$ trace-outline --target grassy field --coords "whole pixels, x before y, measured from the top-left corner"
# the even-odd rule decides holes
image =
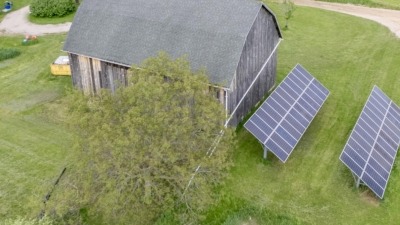
[[[359,5],[365,5],[370,7],[374,7],[383,8],[400,10],[400,1],[396,0],[316,0],[319,1],[333,2],[344,3],[349,3]]]
[[[38,44],[30,46],[21,46],[22,37],[0,37],[0,47],[10,47],[19,49],[22,54],[14,58],[0,62],[0,203],[0,220],[6,217],[14,217],[18,215],[27,216],[36,216],[42,207],[41,201],[51,186],[51,182],[57,177],[65,163],[63,161],[65,154],[68,150],[70,134],[66,133],[64,127],[56,121],[56,117],[47,113],[52,103],[65,93],[65,88],[70,86],[70,77],[54,77],[50,75],[49,68],[50,63],[61,53],[60,50],[66,35],[41,37]]]
[[[262,158],[262,148],[255,138],[243,128],[239,128],[238,135],[240,146],[235,153],[235,167],[232,171],[232,178],[220,191],[223,200],[210,211],[205,224],[322,224],[398,224],[400,220],[400,173],[399,160],[397,158],[383,202],[379,200],[366,188],[356,189],[350,171],[340,162],[338,158],[372,88],[376,84],[400,105],[400,54],[400,41],[384,27],[372,22],[349,16],[308,8],[298,7],[289,25],[289,30],[283,32],[284,40],[279,50],[278,71],[278,81],[281,81],[296,63],[300,63],[322,82],[332,93],[287,162],[283,164],[270,153],[266,162]],[[283,22],[281,5],[269,4]]]
[[[350,172],[338,159],[350,132],[374,84],[378,86],[400,105],[400,71],[400,41],[384,27],[372,22],[345,15],[309,8],[298,7],[289,24],[289,30],[283,31],[284,39],[279,49],[278,82],[298,63],[302,64],[331,91],[331,95],[303,137],[286,164],[282,164],[271,153],[265,162],[262,158],[262,149],[254,137],[242,128],[238,129],[239,148],[235,152],[235,166],[232,170],[232,176],[219,191],[221,200],[208,211],[204,224],[228,225],[297,224],[397,224],[400,219],[400,169],[397,158],[383,202],[378,200],[367,188],[355,189]],[[31,46],[20,46],[21,37],[0,37],[0,47],[9,47],[21,49],[21,56],[0,62],[0,219],[18,216],[36,216],[42,208],[41,201],[62,168],[72,138],[58,119],[61,106],[56,103],[72,85],[69,77],[52,77],[49,72],[49,65],[59,54],[65,35],[40,37],[39,44]],[[283,24],[283,8],[279,5],[271,2],[271,6]],[[167,220],[158,224],[168,224]]]

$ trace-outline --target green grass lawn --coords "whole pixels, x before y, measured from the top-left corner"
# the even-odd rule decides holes
[[[379,200],[366,188],[355,189],[351,172],[338,160],[339,156],[372,88],[376,84],[400,106],[400,41],[387,29],[373,22],[346,15],[309,8],[297,7],[294,16],[289,24],[289,30],[283,32],[284,40],[279,49],[278,72],[279,83],[298,62],[307,69],[331,91],[330,96],[295,149],[287,162],[283,165],[271,152],[266,162],[262,158],[262,148],[255,138],[243,128],[238,129],[239,148],[235,152],[235,166],[232,172],[232,177],[221,190],[221,202],[210,210],[205,224],[367,224],[398,224],[400,220],[400,176],[399,157],[396,161],[383,201]],[[283,24],[281,5],[269,4]]]
[[[400,1],[396,0],[316,0],[319,1],[333,2],[344,3],[349,3],[359,5],[365,5],[371,7],[383,8],[400,10]]]
[[[367,188],[355,189],[351,173],[338,159],[346,141],[374,84],[378,86],[400,105],[400,54],[400,41],[387,29],[373,22],[345,15],[311,8],[297,7],[289,26],[289,30],[283,31],[284,39],[279,49],[278,72],[279,83],[298,62],[305,67],[331,91],[331,95],[303,137],[286,164],[282,164],[271,153],[265,162],[262,158],[262,148],[253,136],[242,128],[238,129],[239,146],[234,155],[235,166],[231,171],[232,176],[219,191],[221,198],[220,202],[210,208],[203,224],[230,225],[297,224],[397,224],[400,219],[400,169],[397,158],[384,199],[379,202]],[[0,37],[0,47],[21,49],[21,56],[0,62],[0,219],[19,216],[36,216],[42,208],[41,201],[62,168],[66,164],[65,160],[72,137],[58,119],[63,111],[57,102],[71,85],[70,77],[54,77],[50,75],[49,65],[59,54],[65,35],[39,37],[39,45],[21,46],[22,37]],[[281,5],[270,3],[271,7],[283,23],[283,11]]]
[[[51,36],[39,37],[39,43],[31,46],[21,46],[23,36],[11,37],[0,37],[0,47],[10,47],[19,49],[22,55],[0,62],[0,203],[0,221],[6,217],[25,216],[36,216],[42,208],[41,201],[47,192],[65,164],[64,157],[67,152],[71,135],[65,131],[64,126],[59,123],[54,115],[49,114],[47,109],[59,98],[64,95],[66,87],[70,86],[70,77],[53,77],[49,71],[49,65],[59,54],[65,35]]]

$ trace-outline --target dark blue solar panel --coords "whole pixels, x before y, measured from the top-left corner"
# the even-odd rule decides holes
[[[288,132],[297,140],[299,140],[301,137],[301,133],[297,130],[299,129],[297,129],[287,121],[285,120],[286,121],[282,121],[281,126]]]
[[[297,90],[291,86],[289,86],[294,84],[290,84],[288,79],[286,79],[286,83],[282,83],[281,86],[284,91],[285,89],[285,91],[292,99],[296,100],[301,93],[297,92]],[[299,89],[298,89],[299,91],[301,90]]]
[[[397,152],[397,148],[394,148],[387,143],[382,137],[383,136],[379,136],[377,139],[376,143],[388,152],[391,156],[395,156]],[[383,133],[379,134],[382,135],[382,134]]]
[[[365,166],[366,162],[360,155],[359,153],[358,155],[358,152],[349,146],[347,146],[346,151],[347,155],[356,162],[356,164],[362,168]]]
[[[378,162],[380,157],[389,163],[389,165],[392,165],[394,161],[395,156],[394,156],[386,150],[383,148],[378,144],[377,143],[374,147],[374,148],[372,156],[375,152],[375,154],[379,155],[379,157],[373,157],[377,159]]]
[[[293,146],[292,146],[284,139],[277,133],[275,133],[271,135],[270,139],[274,142],[283,150],[289,155],[290,154],[292,149],[293,149]],[[268,146],[267,143],[266,146]]]
[[[275,100],[274,99],[267,105],[277,112],[282,116],[284,116],[286,114],[286,110]],[[267,109],[268,111],[268,108]]]
[[[256,116],[253,120],[253,124],[258,127],[259,130],[263,132],[266,136],[270,135],[273,131],[273,129],[265,122],[266,121],[262,119],[258,116]]]
[[[255,124],[256,121],[250,121],[247,125],[248,129],[251,129],[252,130],[252,134],[259,140],[264,140],[269,136],[265,134],[258,125]]]
[[[245,124],[244,127],[251,133],[283,162],[287,162],[286,161],[309,125],[329,95],[329,91],[319,82],[313,77],[301,66],[297,65],[282,82]],[[269,126],[264,133],[260,134],[260,130],[264,125],[265,121]],[[259,122],[262,125],[256,126]]]
[[[263,118],[263,120],[267,122],[267,124],[271,127],[275,127],[279,121],[283,118],[283,115],[281,115],[274,109],[270,111],[269,112],[268,109],[268,104],[263,105],[263,106],[258,114],[259,117],[262,118]],[[268,112],[267,114],[267,110]]]
[[[304,129],[308,126],[308,122],[307,121],[297,110],[293,109],[289,112],[289,115],[285,117],[288,118],[289,122],[293,117],[293,120],[297,121],[297,122],[302,125],[300,127],[299,125],[299,130],[302,126]]]
[[[347,156],[347,151],[342,153],[341,158],[342,162],[343,162],[347,165],[352,168],[353,174],[354,172],[357,176],[361,176],[363,169],[360,165],[358,165],[348,154]]]
[[[384,109],[385,106],[380,105],[382,104],[378,102],[380,101],[378,100],[372,96],[370,99],[370,103],[375,106],[381,106],[383,107],[377,107],[378,110],[383,114],[385,114],[386,113]]]
[[[397,149],[397,142],[393,142],[395,141],[389,136],[389,133],[387,129],[386,131],[384,126],[383,126],[381,131],[380,138],[381,138],[391,147],[390,149],[394,150],[395,153]]]
[[[400,123],[396,123],[396,121],[394,117],[391,113],[388,113],[387,115],[387,119],[385,124],[391,128],[389,129],[392,129],[395,133],[400,134]]]
[[[358,122],[358,124],[364,131],[365,132],[371,137],[373,138],[376,137],[377,131],[373,129],[370,125],[371,124],[366,123],[364,120],[360,119]]]
[[[301,94],[303,89],[296,84],[295,78],[290,75],[289,75],[285,78],[284,83],[281,83],[282,88],[286,89],[285,88],[286,86],[290,87],[291,91],[292,89],[296,95],[296,96],[292,96],[296,98],[297,98],[298,94],[299,95]]]
[[[273,155],[275,155],[280,159],[284,159],[288,157],[288,154],[283,150],[282,149],[280,146],[271,139],[269,139],[266,143],[265,145],[268,145],[269,150],[275,154]]]
[[[279,93],[278,93],[289,105],[293,105],[295,103],[296,99],[295,99],[289,95],[287,91],[291,89],[285,89],[284,91],[281,87],[279,90]]]
[[[399,132],[398,134],[393,131],[389,125],[388,127],[388,123],[387,121],[389,120],[386,120],[382,128],[382,130],[383,130],[386,135],[387,133],[388,138],[389,138],[391,143],[395,144],[400,142],[400,137],[398,136]]]
[[[375,86],[373,90],[374,94],[376,94],[373,96],[377,96],[376,100],[377,98],[379,102],[383,107],[388,107],[388,106],[391,102],[390,98],[385,95],[380,89]]]
[[[304,95],[300,98],[303,99],[306,103],[307,101],[307,104],[311,106],[311,107],[314,111],[318,111],[320,105],[310,97],[309,96],[305,94],[306,95]]]
[[[372,121],[380,127],[381,123],[383,119],[383,116],[379,117],[379,115],[374,114],[374,112],[370,109],[367,107],[364,108],[364,113],[369,117],[370,117]]]
[[[297,74],[291,73],[288,78],[294,82],[294,86],[292,87],[298,87],[299,91],[299,94],[301,94],[304,89],[305,89],[307,85],[306,84],[302,82],[300,78],[295,75]]]
[[[298,101],[299,104],[296,105],[300,105],[303,106],[304,110],[310,115],[311,115],[311,116],[316,114],[318,110],[318,108],[316,109],[312,106],[313,105],[309,103],[302,97],[306,96],[304,94]]]
[[[384,179],[382,175],[380,175],[381,172],[382,174],[382,169],[379,174],[371,165],[372,164],[368,164],[366,167],[365,172],[373,178],[380,187],[384,187],[387,181],[388,180]]]
[[[284,100],[276,91],[275,94],[276,92],[276,96],[274,96],[274,100],[285,110],[285,115],[286,113],[291,107],[291,105]]]
[[[368,117],[367,114],[363,113],[362,113],[359,120],[361,120],[365,122],[367,124],[376,132],[378,132],[378,131],[380,127],[379,125],[375,124],[375,122],[371,119],[373,118]]]
[[[316,87],[316,89],[312,87],[310,87],[314,90],[318,90],[319,93],[316,94],[322,98],[323,98],[329,95],[329,91],[325,88],[324,87],[318,80],[313,80],[312,85]],[[320,93],[322,94],[319,94]]]
[[[306,82],[307,81],[311,81],[313,78],[304,68],[300,66],[296,66],[293,71],[295,73],[299,73],[297,74],[302,75],[298,77],[303,77],[303,79],[302,80]]]
[[[375,86],[372,91],[348,140],[339,159],[368,186],[378,197],[383,198],[387,184],[400,143],[400,108],[390,100],[379,88]]]
[[[294,110],[300,114],[299,119],[304,119],[305,122],[304,125],[308,125],[313,117],[313,115],[306,110],[306,108],[299,104],[294,104],[292,110]]]
[[[389,174],[390,168],[392,163],[384,159],[380,154],[375,151],[372,151],[371,157],[372,158],[370,159],[375,161],[371,163],[375,163],[378,164],[374,166],[373,167],[387,180],[389,176]]]
[[[353,139],[350,139],[348,145],[350,147],[356,151],[363,159],[363,160],[367,161],[368,157],[369,157],[369,153],[364,150],[363,149],[361,145]]]
[[[297,141],[292,135],[281,126],[278,126],[276,130],[277,134],[279,134],[279,136],[283,138],[291,147],[294,147],[296,145]]]
[[[371,188],[376,195],[380,197],[381,195],[383,198],[384,190],[385,192],[384,187],[379,186],[375,180],[369,174],[364,172],[362,177],[361,178],[366,185]]]
[[[385,114],[386,113],[382,113],[377,107],[377,104],[375,107],[371,101],[369,101],[366,105],[367,108],[375,115],[380,118],[383,118]]]
[[[286,117],[285,120],[293,126],[297,131],[301,133],[303,129],[307,128],[305,127],[307,126],[304,126],[296,119],[289,113]]]

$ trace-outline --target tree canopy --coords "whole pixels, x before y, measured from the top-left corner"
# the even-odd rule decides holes
[[[131,67],[128,86],[118,89],[113,93],[107,89],[94,96],[86,96],[79,92],[75,92],[69,96],[67,102],[69,109],[69,122],[77,135],[76,142],[71,151],[70,168],[64,181],[51,201],[58,213],[71,212],[71,209],[85,211],[90,217],[97,218],[105,223],[120,224],[141,224],[152,223],[161,214],[167,211],[179,212],[179,219],[187,222],[198,219],[198,215],[213,201],[214,195],[213,188],[222,182],[231,163],[229,156],[234,143],[232,129],[224,127],[225,113],[223,106],[214,98],[204,71],[192,72],[188,62],[184,57],[173,60],[165,53],[160,53],[157,57],[148,59],[142,65]],[[222,130],[224,134],[212,156],[206,156],[212,144],[220,135]],[[201,165],[190,185],[188,186],[195,169]]]

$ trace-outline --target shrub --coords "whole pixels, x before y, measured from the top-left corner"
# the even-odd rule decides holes
[[[30,7],[31,13],[33,16],[40,17],[49,17],[47,18],[56,17],[61,17],[69,14],[75,11],[77,7],[77,6],[74,0],[32,0]]]
[[[0,61],[1,61],[12,58],[16,57],[22,53],[17,49],[11,48],[0,48]]]

